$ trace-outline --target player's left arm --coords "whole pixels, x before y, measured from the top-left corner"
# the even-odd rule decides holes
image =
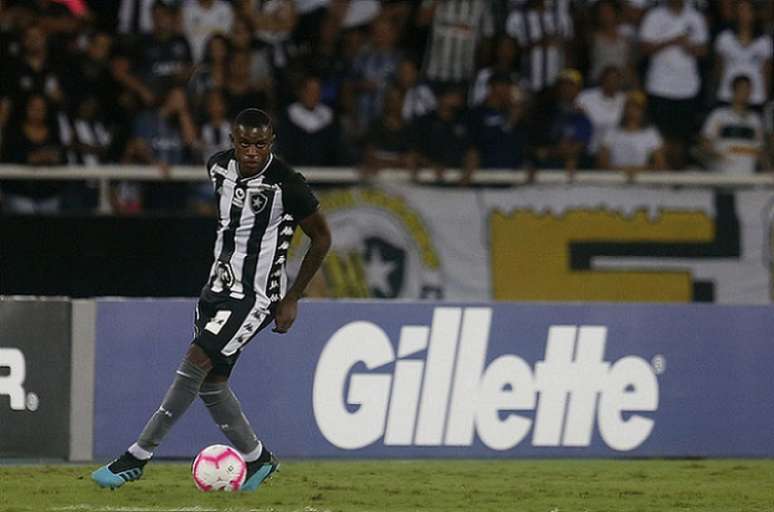
[[[285,296],[278,304],[275,314],[275,325],[274,332],[285,333],[290,329],[297,315],[297,304],[313,277],[319,269],[331,245],[331,233],[324,215],[319,209],[299,222],[300,227],[310,239],[310,245],[302,261],[297,277]]]

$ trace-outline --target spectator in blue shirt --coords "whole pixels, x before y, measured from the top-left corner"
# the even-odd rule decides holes
[[[513,85],[509,73],[495,73],[489,78],[487,95],[483,103],[470,112],[468,125],[472,147],[471,166],[466,169],[465,183],[469,182],[475,168],[492,169],[514,169],[522,166],[527,142],[527,130],[522,118],[523,111],[512,94]]]
[[[555,91],[557,100],[542,121],[547,121],[545,133],[547,137],[543,144],[538,146],[537,155],[539,166],[543,168],[564,168],[571,177],[577,168],[590,166],[590,159],[588,151],[593,132],[592,124],[583,111],[576,106],[576,99],[582,87],[582,76],[576,69],[565,69],[559,75]]]
[[[412,138],[413,148],[416,159],[412,159],[419,167],[429,167],[433,169],[438,180],[442,180],[447,168],[455,168],[459,169],[468,166],[465,161],[470,155],[468,151],[470,146],[468,130],[462,114],[464,103],[463,93],[458,87],[446,85],[439,95],[437,110],[416,119],[412,127]]]
[[[371,25],[371,44],[359,53],[353,64],[355,89],[358,95],[358,110],[360,117],[359,121],[362,127],[368,127],[381,112],[386,88],[396,73],[401,56],[396,48],[396,37],[395,30],[388,18],[379,18]]]

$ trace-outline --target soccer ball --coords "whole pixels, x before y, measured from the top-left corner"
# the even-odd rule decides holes
[[[205,492],[222,490],[227,491],[238,491],[246,479],[247,465],[241,454],[231,447],[217,444],[209,446],[200,451],[192,463],[192,474],[195,485],[201,491]]]

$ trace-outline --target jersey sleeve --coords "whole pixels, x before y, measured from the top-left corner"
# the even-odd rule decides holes
[[[311,190],[304,177],[299,173],[295,172],[291,172],[283,187],[283,203],[285,211],[293,216],[297,223],[314,213],[319,209],[319,202]]]
[[[217,162],[217,158],[221,153],[216,153],[209,158],[206,164],[206,169],[207,175],[212,185],[213,190],[217,191],[218,187],[216,176],[213,169]]]
[[[212,179],[213,175],[212,170],[212,168],[215,164],[215,156],[217,155],[212,155],[207,161],[205,165],[206,171],[209,178]]]

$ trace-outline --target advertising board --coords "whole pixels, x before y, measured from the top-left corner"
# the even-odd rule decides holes
[[[579,457],[774,456],[774,438],[769,434],[774,412],[769,390],[774,389],[774,346],[768,333],[774,332],[774,320],[767,307],[691,305],[561,305],[502,303],[459,304],[420,302],[368,302],[312,301],[301,304],[299,317],[289,335],[263,332],[246,347],[230,381],[259,437],[280,455],[291,457]],[[162,397],[190,340],[194,301],[187,300],[98,302],[96,352],[95,456],[113,456],[131,444]],[[158,451],[158,456],[189,457],[202,447],[224,439],[198,400]]]
[[[71,346],[70,339],[71,305],[66,299],[30,300],[0,300],[0,457],[67,457],[69,452],[70,414],[70,361]]]

